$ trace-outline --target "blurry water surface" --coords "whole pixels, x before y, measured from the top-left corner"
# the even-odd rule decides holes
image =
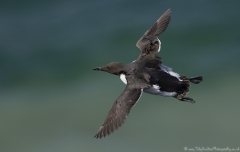
[[[1,1],[0,10],[0,146],[0,152],[59,152],[63,151],[72,152],[112,151],[116,152],[125,151],[139,152],[152,151],[190,151],[189,148],[208,147],[227,148],[235,148],[240,147],[240,111],[239,82],[240,72],[240,28],[239,9],[240,1],[147,1],[143,2],[135,1],[60,1],[13,1]],[[101,66],[113,61],[128,63],[136,59],[140,52],[135,45],[137,41],[144,33],[169,7],[172,11],[172,19],[168,28],[160,37],[162,44],[160,55],[164,64],[174,68],[178,73],[190,76],[202,75],[205,79],[200,85],[191,85],[191,92],[187,95],[197,100],[195,104],[180,102],[173,98],[167,98],[144,94],[138,104],[132,110],[124,125],[112,135],[100,140],[93,138],[106,116],[116,98],[120,95],[125,86],[116,76],[101,72],[91,71],[93,67]]]

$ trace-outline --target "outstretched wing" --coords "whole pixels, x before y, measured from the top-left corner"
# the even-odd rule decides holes
[[[136,104],[142,93],[142,89],[140,88],[134,88],[133,85],[127,85],[124,91],[117,99],[113,105],[106,119],[100,128],[97,133],[94,137],[96,138],[100,138],[105,137],[105,136],[110,134],[115,130],[119,128],[123,124],[129,113],[134,104]]]
[[[154,24],[149,30],[147,30],[143,36],[147,38],[156,37],[157,37],[166,30],[167,27],[169,23],[171,18],[169,17],[171,17],[170,14],[171,12],[169,8]]]
[[[145,54],[150,52],[153,51],[154,51],[156,54],[158,49],[160,44],[159,45],[160,41],[158,40],[158,36],[165,31],[169,23],[171,18],[170,14],[171,12],[169,8],[155,23],[150,29],[146,31],[144,35],[140,38],[136,44],[136,46],[143,52],[141,53],[145,53]]]

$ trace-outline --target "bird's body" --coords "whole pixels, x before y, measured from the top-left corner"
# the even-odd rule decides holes
[[[189,78],[185,76],[181,76],[177,73],[172,71],[172,69],[162,64],[161,58],[156,55],[160,50],[161,46],[161,42],[157,37],[163,32],[164,32],[168,25],[170,20],[170,10],[167,10],[157,21],[140,39],[137,43],[137,47],[142,51],[138,59],[128,64],[126,64],[115,62],[110,63],[102,67],[94,68],[94,70],[99,70],[103,71],[119,76],[122,81],[126,84],[126,87],[122,94],[118,97],[111,109],[106,119],[95,136],[96,138],[100,138],[110,134],[111,133],[122,125],[130,111],[133,105],[135,105],[140,98],[143,92],[149,93],[155,95],[159,95],[169,97],[174,97],[182,101],[186,101],[192,103],[196,102],[190,98],[185,96],[189,91],[190,82],[197,84],[201,82],[202,78],[201,76],[197,77]]]
[[[180,83],[182,83],[179,74],[172,71],[172,69],[162,64],[158,67],[160,67],[160,71],[158,68],[155,72],[156,74],[156,79],[158,79],[158,83],[154,81],[149,82],[151,86],[148,88],[143,89],[144,92],[147,93],[155,95],[158,95],[167,97],[171,97],[176,95],[177,93],[176,89],[172,88],[175,85],[171,85],[172,90],[163,89],[170,85],[169,84],[168,80],[169,81],[172,83],[176,83],[177,86]],[[120,78],[124,84],[127,84],[126,75],[124,74],[120,74]],[[154,71],[153,73],[152,71],[152,77],[153,75]],[[165,85],[163,84],[166,83]]]

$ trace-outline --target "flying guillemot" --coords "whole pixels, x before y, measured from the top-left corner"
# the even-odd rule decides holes
[[[167,97],[173,97],[182,101],[193,103],[196,102],[191,98],[184,96],[189,92],[190,82],[196,84],[200,83],[203,79],[201,76],[189,78],[172,71],[172,69],[162,64],[161,58],[156,55],[161,49],[161,42],[158,38],[159,35],[165,31],[170,21],[170,14],[171,12],[169,8],[155,23],[150,29],[146,31],[144,35],[140,38],[136,45],[141,51],[141,53],[137,60],[133,61],[132,63],[126,64],[115,62],[110,63],[104,66],[95,68],[92,70],[103,71],[119,76],[122,81],[126,84],[126,88],[123,92],[117,99],[109,112],[107,117],[95,136],[95,138],[101,138],[112,133],[112,132],[120,127],[124,122],[131,109],[137,102],[140,98],[143,91],[144,92],[155,95],[159,95]]]

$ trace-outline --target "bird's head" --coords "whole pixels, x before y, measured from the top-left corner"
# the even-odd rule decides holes
[[[93,68],[93,70],[100,71],[102,71],[117,75],[121,75],[119,74],[124,73],[124,70],[125,64],[124,64],[117,62],[112,62],[104,66],[100,67]]]

